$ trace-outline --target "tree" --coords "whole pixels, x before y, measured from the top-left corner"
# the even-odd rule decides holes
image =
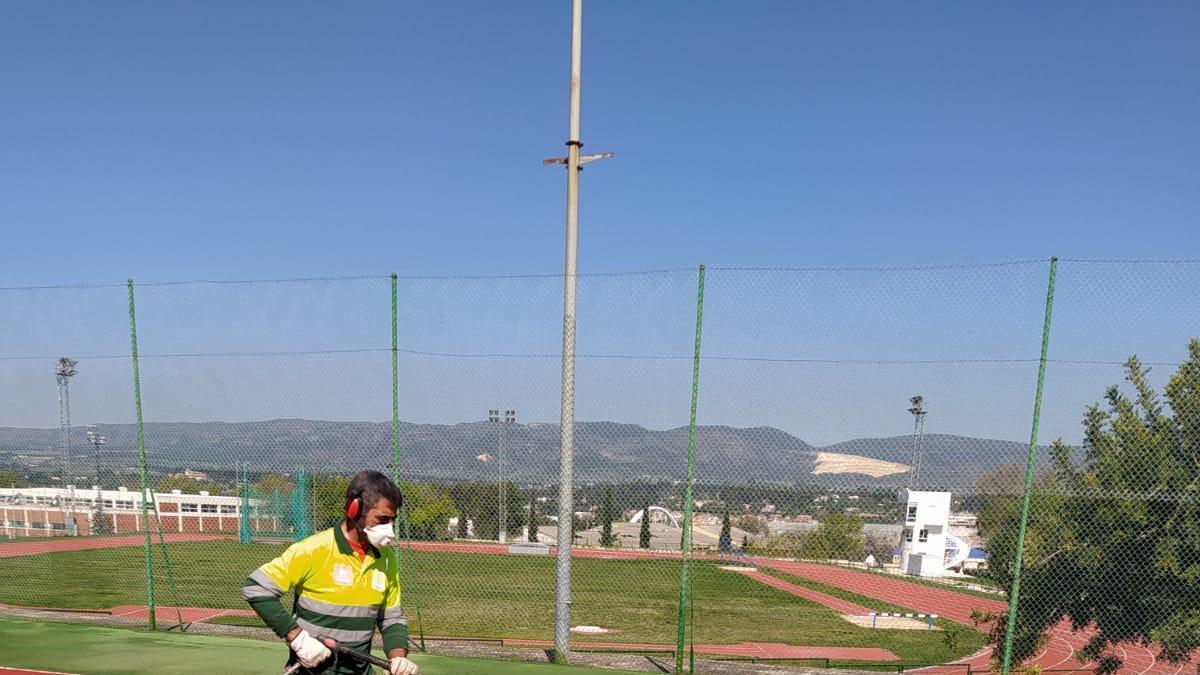
[[[743,515],[732,520],[733,526],[748,533],[759,535],[765,535],[769,532],[765,522],[760,517],[753,515]]]
[[[10,471],[0,471],[0,487],[19,488],[25,488],[29,486],[29,483],[22,477]]]
[[[804,558],[827,560],[863,560],[864,542],[862,533],[863,523],[861,518],[855,515],[839,514],[832,514],[825,517],[815,531],[803,538],[801,545],[801,554]]]
[[[456,507],[461,513],[469,515],[473,527],[470,536],[479,539],[498,540],[499,524],[498,499],[498,489],[496,483],[456,483],[449,486],[448,491]]]
[[[1083,448],[1073,448],[1057,440],[1051,447],[1052,471],[1039,477],[1033,488],[1023,556],[1022,585],[1013,644],[1013,663],[1020,663],[1037,652],[1046,630],[1067,617],[1075,627],[1094,626],[1096,634],[1080,652],[1081,657],[1098,661],[1098,671],[1111,672],[1122,665],[1109,649],[1122,642],[1158,643],[1159,660],[1182,664],[1200,644],[1200,481],[1200,339],[1188,343],[1189,358],[1181,364],[1165,386],[1165,405],[1148,380],[1149,369],[1133,356],[1125,364],[1126,379],[1132,387],[1132,397],[1115,384],[1106,391],[1106,405],[1093,404],[1083,412]],[[980,530],[989,540],[991,574],[1003,585],[1011,586],[1020,516],[1020,496],[1002,495],[990,499],[980,514]],[[980,617],[994,622],[988,638],[1000,645],[1005,639],[1005,617]]]
[[[529,520],[527,541],[531,542],[538,542],[538,516],[536,508],[536,497],[531,493],[529,505],[529,512],[528,516]]]
[[[811,535],[800,532],[790,531],[777,534],[770,537],[756,549],[763,554],[784,557],[801,557],[807,555],[806,543]]]
[[[639,534],[639,547],[649,549],[651,546],[650,510],[648,502],[643,508]]]
[[[606,547],[610,547],[615,545],[615,539],[612,528],[613,524],[615,508],[613,504],[611,488],[607,488],[605,491],[600,513],[601,523],[600,545]]]
[[[404,507],[408,514],[411,535],[416,539],[427,540],[443,539],[448,537],[449,519],[459,516],[459,512],[449,494],[443,486],[435,484],[402,484],[401,487],[405,502]]]
[[[264,495],[274,493],[290,494],[294,488],[294,484],[278,473],[266,473],[257,481],[257,488],[260,494]]]
[[[485,500],[481,492],[483,486],[478,483],[453,483],[448,486],[448,492],[456,508],[460,512],[457,534],[458,538],[466,538],[471,536],[482,538],[479,515],[485,507]],[[470,524],[474,524],[473,529]]]
[[[458,511],[470,514],[473,525],[473,536],[478,539],[497,540],[500,526],[499,503],[499,486],[493,482],[487,483],[456,483],[448,485],[446,489]],[[506,533],[519,535],[525,516],[522,509],[509,507],[507,514]],[[524,496],[515,484],[505,482],[504,487],[509,505],[523,503]]]
[[[875,535],[866,535],[864,538],[864,560],[866,556],[873,557],[878,565],[889,563],[893,560],[894,554],[895,543],[894,539],[883,536]]]
[[[331,527],[339,523],[344,516],[345,500],[346,492],[350,484],[350,477],[334,476],[313,477],[314,488],[313,493],[313,513],[316,527],[321,528]]]
[[[576,516],[573,516],[571,523],[571,528],[572,540],[577,542],[579,537],[579,532],[589,529],[591,525],[591,521],[587,519]]]
[[[719,535],[718,546],[718,552],[732,552],[731,526],[729,509],[726,507],[722,521],[722,527]]]
[[[515,507],[509,507],[506,511],[506,518],[505,529],[506,535],[513,537],[520,535],[522,527],[526,525],[526,516],[522,509]],[[524,502],[524,496],[519,487],[512,483],[506,482],[503,486],[506,497],[506,503],[514,505]],[[497,521],[500,517],[497,513]]]

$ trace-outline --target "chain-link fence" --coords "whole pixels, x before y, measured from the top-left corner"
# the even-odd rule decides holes
[[[1199,261],[1032,261],[979,265],[802,269],[714,268],[703,275],[703,315],[697,269],[579,277],[574,519],[558,523],[562,277],[387,277],[0,289],[0,548],[0,603],[156,617],[159,625],[201,621],[256,626],[238,593],[243,577],[291,543],[339,523],[349,475],[371,467],[399,478],[406,497],[399,529],[405,603],[413,639],[480,638],[547,646],[553,638],[556,528],[573,528],[572,621],[575,647],[674,652],[682,635],[688,650],[707,658],[762,658],[820,665],[903,668],[950,663],[955,673],[999,664],[1010,646],[1012,667],[1177,672],[1200,644],[1200,382]],[[695,443],[688,445],[695,383]]]

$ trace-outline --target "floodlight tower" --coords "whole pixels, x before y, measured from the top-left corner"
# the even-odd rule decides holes
[[[923,404],[923,396],[918,394],[910,398],[911,407],[907,410],[914,416],[914,429],[913,448],[908,487],[911,490],[917,488],[917,483],[919,479],[921,454],[920,455],[926,411]]]
[[[499,474],[498,493],[498,541],[502,544],[506,543],[507,515],[506,476],[505,471],[507,431],[508,427],[516,421],[516,411],[509,409],[503,411],[503,418],[499,409],[489,409],[489,422],[499,425],[499,433],[498,470]]]
[[[65,512],[68,517],[65,526],[68,534],[72,534],[74,529],[73,509],[74,493],[70,477],[70,415],[69,380],[77,374],[77,361],[65,356],[59,358],[56,364],[54,372],[58,388],[60,424],[60,439],[61,469],[63,484],[67,488],[65,500]]]

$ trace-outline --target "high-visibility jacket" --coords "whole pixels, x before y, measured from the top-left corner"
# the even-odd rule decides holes
[[[315,534],[290,546],[280,556],[257,569],[244,582],[241,593],[254,610],[275,633],[282,637],[298,626],[314,637],[325,636],[335,639],[352,649],[368,652],[376,627],[380,630],[385,652],[407,646],[407,620],[401,606],[398,562],[394,550],[369,547],[361,561],[338,526]],[[368,672],[368,666],[344,657],[318,672],[340,675],[357,675]],[[295,592],[293,611],[288,614],[281,602],[283,593]]]

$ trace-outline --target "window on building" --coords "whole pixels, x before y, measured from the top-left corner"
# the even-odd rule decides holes
[[[47,523],[35,521],[31,521],[28,526],[32,529],[48,529]]]
[[[205,504],[200,506],[200,511],[203,513],[217,513],[217,505],[213,504]]]
[[[917,505],[909,505],[907,511],[907,521],[911,522],[916,520],[918,509]]]
[[[121,509],[134,509],[133,500],[128,500],[124,501],[116,501],[116,508]]]
[[[221,505],[220,510],[220,514],[237,514],[237,505]]]
[[[113,508],[114,504],[112,500],[103,500],[103,504],[105,508]]]
[[[61,531],[66,531],[66,523],[50,523],[50,530]]]
[[[26,525],[23,521],[11,520],[6,521],[6,526],[12,528],[22,528]]]
[[[180,511],[184,513],[196,513],[199,509],[197,504],[193,503],[180,503]]]
[[[928,542],[929,538],[929,534],[928,530],[922,529],[919,533],[918,541],[923,543]]]
[[[913,533],[911,529],[906,529],[904,537],[906,542],[911,543],[913,540]]]

